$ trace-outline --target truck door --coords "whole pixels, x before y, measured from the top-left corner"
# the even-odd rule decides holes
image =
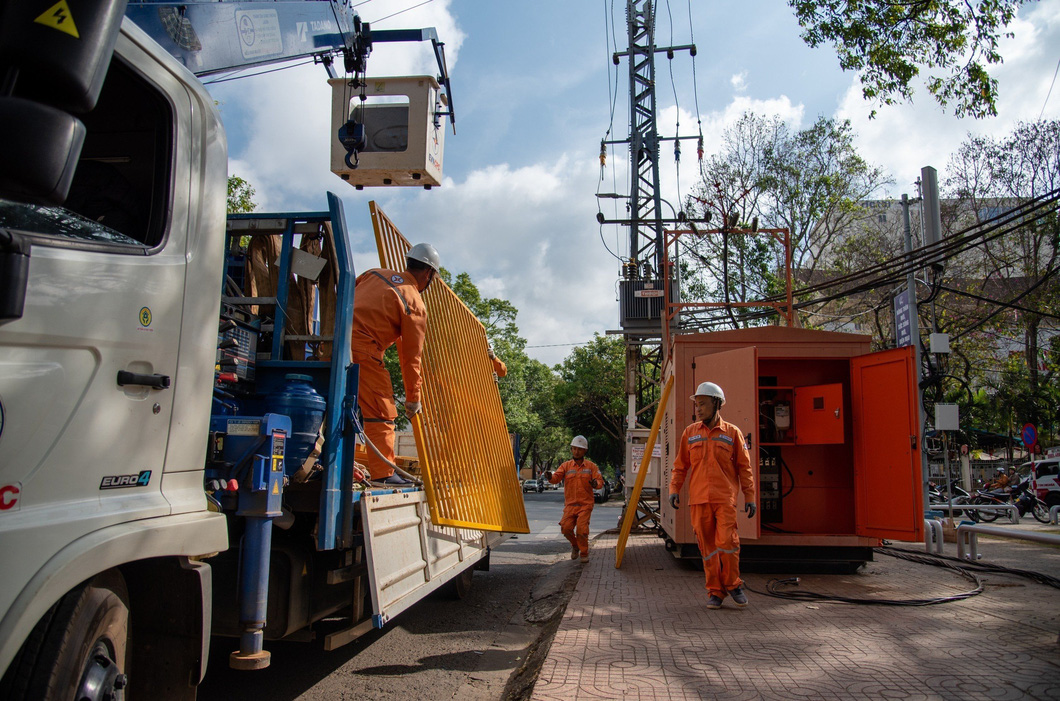
[[[852,390],[852,410],[856,509],[855,518],[857,535],[919,542],[923,537],[923,511],[921,481],[920,437],[917,385],[913,347],[906,347],[851,358]]]
[[[208,229],[198,216],[216,217],[223,228],[223,205],[204,213],[195,210],[207,189],[200,177],[206,150],[223,156],[224,146],[192,149],[193,137],[205,140],[201,102],[170,72],[122,34],[97,106],[83,117],[88,132],[66,206],[41,207],[0,199],[0,223],[32,243],[24,316],[0,328],[0,389],[5,411],[4,440],[0,441],[0,484],[20,482],[21,509],[33,512],[32,520],[62,529],[65,522],[85,533],[106,523],[169,513],[173,504],[161,492],[176,392],[181,391],[180,424],[197,429],[172,447],[198,456],[197,464],[184,464],[183,469],[200,469],[206,419],[187,418],[207,415],[216,329],[219,277],[217,268],[190,277],[188,260],[200,254],[189,250],[189,230]],[[184,324],[203,351],[180,373],[186,384],[200,387],[193,400],[178,383],[178,352]],[[201,473],[184,490],[202,502]],[[221,248],[221,239],[195,242],[208,260],[208,248]],[[197,296],[189,319],[185,287]],[[88,512],[100,521],[94,526],[76,520]],[[208,189],[220,186],[223,199],[223,173]]]
[[[724,390],[726,400],[721,412],[723,419],[736,425],[743,433],[749,445],[749,455],[757,491],[759,476],[758,450],[757,347],[748,347],[695,357],[694,381],[696,386],[705,381],[715,382]],[[741,493],[737,500],[738,532],[742,539],[757,539],[760,534],[760,518],[758,513],[750,520],[743,515],[744,500]]]

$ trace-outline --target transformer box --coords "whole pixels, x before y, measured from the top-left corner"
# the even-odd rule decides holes
[[[857,565],[872,558],[872,550],[883,538],[915,542],[923,539],[923,508],[917,378],[912,347],[872,353],[869,336],[784,327],[764,327],[676,336],[665,373],[674,376],[674,388],[665,411],[660,440],[664,450],[660,487],[667,491],[681,433],[695,418],[691,396],[699,383],[710,380],[721,386],[727,399],[720,412],[723,419],[738,426],[745,435],[755,479],[758,513],[751,520],[744,516],[742,495],[737,506],[742,563],[769,562],[816,562]],[[662,498],[660,516],[668,548],[681,558],[699,556],[687,508],[675,510]],[[688,504],[687,480],[680,503]]]

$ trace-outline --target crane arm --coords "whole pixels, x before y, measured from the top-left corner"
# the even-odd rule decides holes
[[[124,13],[198,77],[240,69],[310,58],[325,65],[330,77],[337,77],[333,65],[336,56],[341,54],[345,73],[363,74],[373,43],[431,41],[439,71],[439,81],[445,88],[450,119],[455,126],[451,87],[442,43],[434,28],[372,31],[368,23],[362,23],[348,0],[252,0],[229,2],[214,0],[130,0]]]

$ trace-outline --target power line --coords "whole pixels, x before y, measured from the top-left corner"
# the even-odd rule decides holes
[[[248,74],[240,75],[233,75],[204,82],[203,85],[209,85],[227,82],[235,80],[254,77],[314,63],[314,59],[287,65],[279,67]]]
[[[1045,108],[1051,95],[1051,92],[1055,84],[1058,72],[1060,72],[1060,59],[1058,59],[1057,67],[1054,71],[1054,75],[1048,92],[1044,102],[1043,107],[1040,113],[1038,122],[1040,122],[1044,113]]]
[[[557,347],[580,346],[589,344],[592,341],[587,341],[583,342],[579,342],[563,343],[555,344],[533,345],[528,345],[524,347],[528,349],[535,348],[548,348]]]
[[[372,20],[370,24],[377,24],[383,21],[430,3],[435,0],[425,0],[417,4],[378,19]]]

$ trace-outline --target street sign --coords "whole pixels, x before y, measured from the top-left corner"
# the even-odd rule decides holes
[[[1025,423],[1021,432],[1022,443],[1023,442],[1025,446],[1030,447],[1037,443],[1037,431],[1035,426],[1030,423]]]
[[[903,289],[893,297],[896,339],[896,347],[902,347],[912,345],[912,337],[910,321],[910,311],[911,307],[908,293],[906,289]]]

